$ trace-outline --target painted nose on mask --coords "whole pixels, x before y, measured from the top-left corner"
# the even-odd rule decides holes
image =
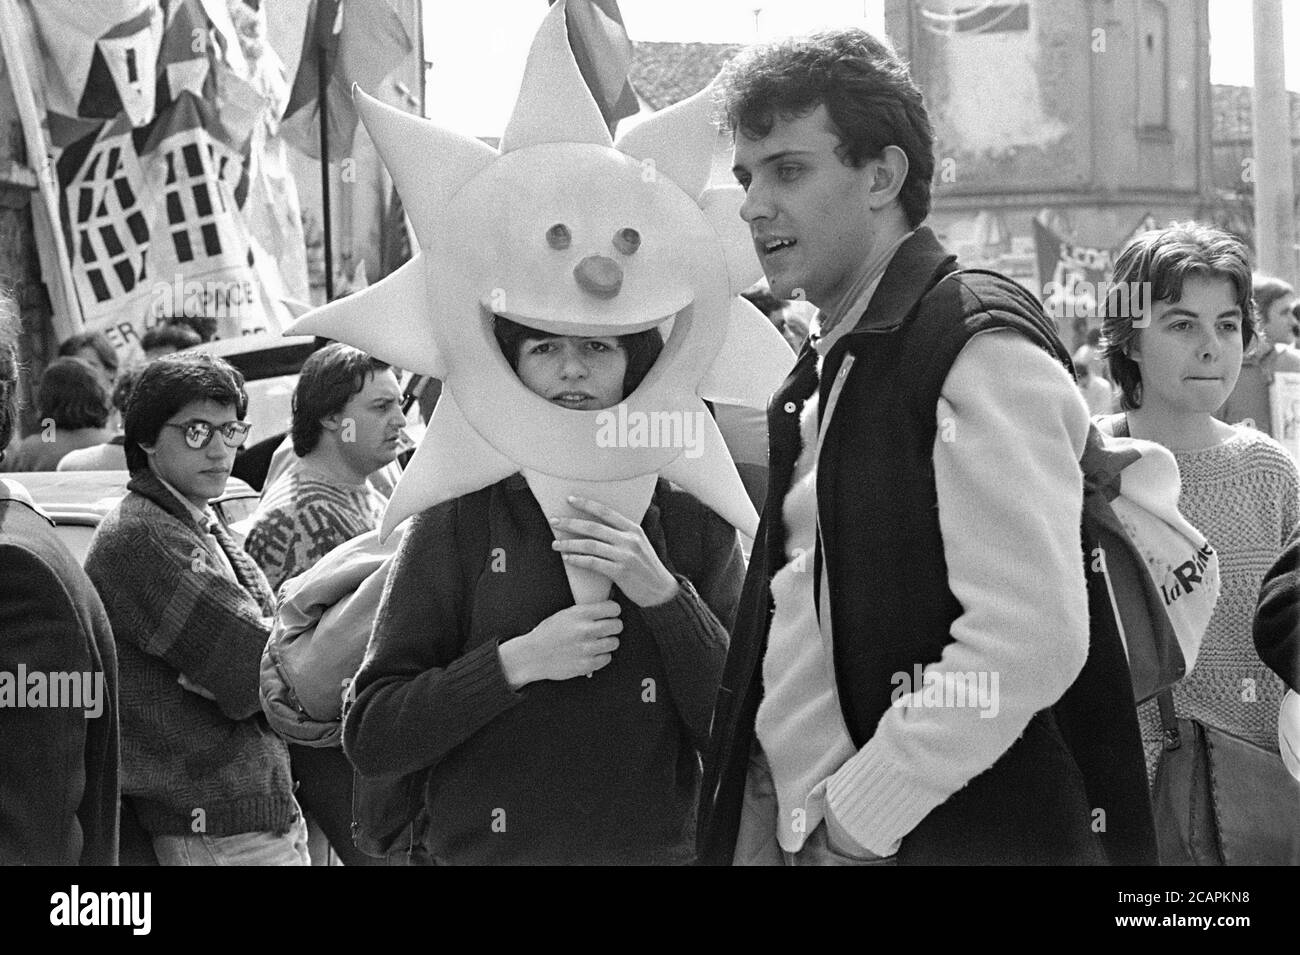
[[[612,298],[619,293],[623,279],[623,272],[621,266],[611,258],[601,255],[589,255],[582,259],[574,268],[574,277],[581,288],[598,298]]]

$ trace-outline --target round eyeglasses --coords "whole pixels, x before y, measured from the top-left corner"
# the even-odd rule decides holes
[[[220,432],[225,445],[230,448],[238,448],[244,444],[252,427],[248,422],[228,422],[219,426],[200,420],[194,420],[183,423],[164,423],[163,426],[177,428],[183,431],[185,442],[190,449],[198,450],[207,447],[215,432]]]

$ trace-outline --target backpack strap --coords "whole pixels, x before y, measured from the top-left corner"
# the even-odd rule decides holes
[[[1179,748],[1181,744],[1180,732],[1177,721],[1171,690],[1167,688],[1157,695],[1159,712],[1164,734],[1164,749],[1173,750]]]
[[[461,609],[461,631],[467,640],[470,632],[470,622],[469,617],[474,589],[490,553],[489,512],[488,504],[492,490],[492,485],[456,499],[456,532],[458,543],[458,554],[461,567],[463,599]]]

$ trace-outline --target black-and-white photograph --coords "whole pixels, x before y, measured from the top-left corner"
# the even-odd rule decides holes
[[[993,879],[1047,891],[1027,867],[1060,867],[1093,887],[1071,904],[1109,934],[1161,927],[1232,933],[1265,924],[1259,868],[1300,863],[1300,1],[1246,0],[0,0],[0,880],[39,867],[21,923],[171,937],[166,866],[932,867],[997,866]]]

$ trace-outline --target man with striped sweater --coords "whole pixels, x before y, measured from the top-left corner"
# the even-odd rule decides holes
[[[387,501],[367,478],[396,459],[403,425],[400,385],[394,372],[384,363],[350,346],[335,342],[315,353],[304,363],[294,395],[292,435],[295,457],[287,469],[265,489],[244,548],[260,564],[274,592],[286,581],[307,571],[338,545],[377,528]],[[292,766],[302,804],[320,826],[345,865],[375,864],[354,848],[351,837],[353,770],[340,748],[317,749],[290,744]]]
[[[387,500],[366,480],[373,473],[396,459],[404,417],[401,410],[401,389],[395,374],[386,364],[350,346],[334,342],[314,354],[304,363],[293,399],[294,415],[292,430],[295,460],[264,492],[244,547],[265,573],[274,592],[286,581],[305,572],[337,545],[377,527]]]

